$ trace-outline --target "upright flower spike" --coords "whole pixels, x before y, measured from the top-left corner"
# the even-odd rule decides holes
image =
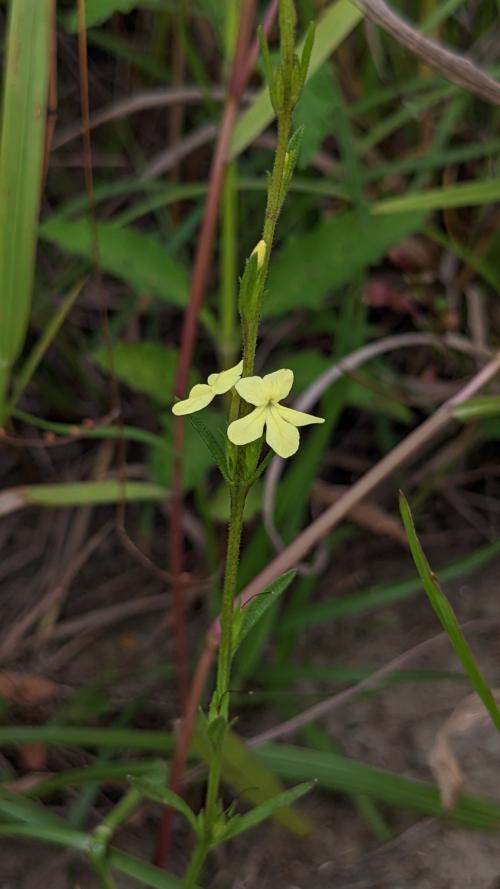
[[[237,365],[222,372],[209,375],[206,384],[197,384],[190,390],[188,398],[177,402],[173,405],[172,410],[174,414],[179,416],[194,413],[204,408],[210,404],[215,396],[223,394],[231,390],[240,378],[243,370],[243,361],[240,361]]]
[[[240,379],[236,384],[236,390],[243,399],[256,407],[251,413],[231,423],[227,431],[229,440],[236,445],[244,445],[259,439],[266,429],[266,442],[278,455],[284,458],[291,457],[299,448],[299,436],[298,427],[324,422],[324,419],[283,406],[278,403],[290,393],[294,377],[292,370],[282,369],[263,377],[253,376]]]

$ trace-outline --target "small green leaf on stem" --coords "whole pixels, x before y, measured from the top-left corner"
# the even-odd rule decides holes
[[[263,590],[263,592],[253,598],[247,603],[243,607],[239,606],[235,617],[235,629],[233,647],[233,655],[255,625],[275,602],[277,598],[283,594],[295,577],[296,573],[293,569],[284,574]]]
[[[171,808],[183,814],[195,832],[198,832],[198,820],[195,814],[182,797],[168,788],[146,779],[135,777],[137,776],[128,776],[129,782],[146,798]]]
[[[226,841],[237,836],[267,819],[277,811],[285,806],[289,805],[310,791],[316,782],[312,781],[307,781],[279,794],[245,814],[241,816],[236,816],[231,819],[220,841]]]

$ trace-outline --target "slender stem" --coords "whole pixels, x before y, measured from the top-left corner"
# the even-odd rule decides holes
[[[244,355],[243,376],[252,375],[254,367],[260,317],[260,308],[264,292],[270,258],[277,222],[283,199],[283,182],[288,144],[291,130],[292,114],[291,112],[279,116],[278,123],[278,130],[276,151],[269,188],[262,237],[266,244],[266,256],[259,280],[259,292],[257,296],[258,311],[255,312],[255,316],[246,336],[244,346]]]
[[[232,658],[234,603],[236,591],[239,559],[243,524],[244,507],[248,488],[242,485],[237,485],[230,489],[231,506],[221,613],[221,634],[216,685],[211,708],[216,714],[228,719],[230,694],[229,687],[231,662]],[[209,770],[206,805],[206,828],[210,836],[215,822],[222,761],[222,749],[214,751]]]
[[[183,881],[183,889],[193,889],[204,862],[208,849],[206,844],[204,841],[200,841],[196,847],[190,863],[190,865]]]

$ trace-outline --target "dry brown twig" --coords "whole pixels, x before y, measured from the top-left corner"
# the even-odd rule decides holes
[[[434,40],[423,35],[382,0],[354,0],[357,6],[364,12],[366,16],[390,34],[411,53],[421,59],[445,77],[488,102],[500,105],[500,84],[469,59],[444,47]]]

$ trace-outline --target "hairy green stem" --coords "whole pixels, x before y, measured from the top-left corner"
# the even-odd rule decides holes
[[[292,120],[292,110],[281,115],[278,120],[278,134],[276,151],[269,188],[262,237],[266,245],[266,253],[263,266],[259,278],[259,291],[256,295],[257,310],[248,330],[244,345],[243,368],[243,376],[248,376],[253,374],[262,302],[267,276],[269,261],[279,214],[283,200],[283,184],[287,152]]]

